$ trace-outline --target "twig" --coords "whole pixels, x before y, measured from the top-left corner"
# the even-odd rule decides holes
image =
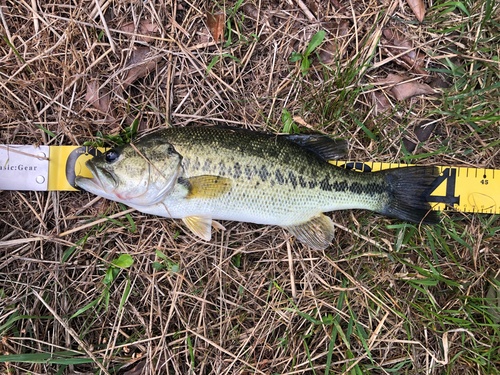
[[[114,54],[115,53],[116,55],[116,48],[113,41],[111,34],[106,22],[99,3],[99,0],[95,0],[96,6],[102,22],[104,28],[109,41],[110,46]]]
[[[31,1],[33,10],[34,10],[33,14],[33,18],[34,24],[35,34],[38,34],[39,32],[39,18],[38,14],[36,10],[37,8],[37,4],[36,0],[33,0]]]
[[[302,10],[305,14],[308,19],[313,22],[317,22],[317,20],[316,18],[308,8],[305,3],[301,0],[296,0],[297,3]]]
[[[289,267],[290,275],[290,279],[292,292],[292,296],[294,303],[295,301],[296,303],[297,299],[296,293],[297,294],[295,282],[294,272],[293,265],[293,260],[291,248],[289,239],[286,243],[286,244],[288,256]]]
[[[58,235],[58,237],[62,237],[67,235],[98,224],[108,221],[108,219],[114,219],[125,215],[132,212],[136,211],[137,210],[133,208],[128,210],[124,211],[118,213],[105,218],[94,221],[73,229],[69,230]]]
[[[3,13],[3,6],[0,5],[0,17],[2,21],[3,26],[5,30],[6,35],[9,42],[12,43],[12,37],[9,30],[8,26]],[[12,52],[13,52],[12,49],[10,49],[9,54]]]

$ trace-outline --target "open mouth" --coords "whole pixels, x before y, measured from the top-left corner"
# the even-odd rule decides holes
[[[76,178],[76,185],[90,192],[106,191],[108,190],[103,183],[103,179],[108,182],[112,182],[109,188],[114,189],[116,186],[116,181],[112,174],[105,170],[101,168],[97,167],[91,163],[86,164],[94,177],[90,178],[78,176]]]

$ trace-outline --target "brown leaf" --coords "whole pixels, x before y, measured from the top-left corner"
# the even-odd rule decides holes
[[[437,76],[434,77],[432,77],[429,83],[429,85],[433,88],[439,88],[446,89],[452,86],[450,85],[451,84]]]
[[[416,137],[419,142],[423,142],[427,140],[431,135],[437,123],[433,119],[432,121],[426,120],[419,123],[415,128],[414,132]],[[408,152],[413,152],[418,144],[409,139],[403,139],[403,143],[405,147]]]
[[[115,120],[113,115],[113,111],[110,111],[110,96],[109,92],[105,87],[99,88],[99,84],[97,80],[92,80],[87,84],[86,101],[94,107],[101,112],[106,115],[106,120],[112,122],[116,121]]]
[[[314,0],[305,0],[306,5],[315,16],[318,17],[321,11],[322,14],[322,5],[320,1]]]
[[[137,365],[133,368],[123,373],[123,375],[140,375],[144,373],[145,373],[145,368],[147,363],[146,360],[144,360],[142,361],[137,363]]]
[[[386,28],[383,31],[382,45],[384,46],[383,51],[392,56],[397,56],[406,51],[409,51],[395,60],[396,62],[410,70],[414,70],[416,73],[427,76],[429,74],[423,69],[425,61],[425,56],[424,54],[413,49],[413,44],[412,42],[397,35],[391,30]]]
[[[423,22],[425,15],[425,6],[422,0],[407,0],[408,3],[410,7],[420,22]]]
[[[334,5],[338,12],[340,12],[344,9],[343,8],[339,2],[338,0],[330,0],[330,2]]]
[[[128,87],[139,78],[144,77],[156,68],[157,61],[162,57],[159,56],[151,57],[149,47],[134,47],[131,57],[126,66],[130,68],[122,84],[123,88],[125,89]]]
[[[390,102],[384,93],[379,91],[376,91],[372,92],[372,98],[374,106],[374,113],[376,116],[385,112],[391,109],[392,107]]]
[[[424,94],[437,94],[430,86],[426,84],[422,84],[416,81],[403,82],[409,78],[393,74],[389,74],[385,80],[379,81],[379,83],[392,85],[396,85],[390,89],[390,91],[398,101],[402,101],[413,96]],[[399,84],[400,82],[404,83]]]
[[[139,34],[143,36],[137,36],[137,40],[148,42],[152,41],[154,39],[150,37],[158,34],[158,27],[147,20],[142,19],[139,23],[137,30],[138,35]],[[121,30],[128,33],[135,33],[136,31],[134,22],[130,22],[121,26],[120,29]]]
[[[319,55],[320,60],[323,64],[327,65],[335,61],[336,60],[335,58],[337,50],[337,45],[332,42],[328,42],[323,45],[322,45],[318,55]]]
[[[259,18],[259,11],[255,5],[251,3],[247,3],[243,5],[242,9],[245,14],[250,17],[256,20]]]
[[[338,54],[337,52],[338,46],[341,42],[341,37],[346,36],[349,31],[349,21],[344,20],[339,22],[328,22],[325,24],[325,28],[330,31],[330,35],[336,39],[336,41],[330,41],[324,44],[320,47],[319,56],[320,59],[323,64],[329,64],[333,62]]]
[[[218,42],[219,37],[221,37],[221,42],[223,39],[223,35],[225,20],[225,12],[218,12],[214,13],[210,12],[207,12],[207,25],[216,43]]]
[[[302,117],[298,116],[293,116],[293,120],[300,125],[308,128],[312,130],[315,130],[315,128],[304,120]]]
[[[2,7],[2,11],[4,14],[9,12],[9,10],[7,5],[7,1],[5,0],[0,0],[0,7]]]

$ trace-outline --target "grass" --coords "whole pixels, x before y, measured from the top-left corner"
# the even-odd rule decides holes
[[[126,211],[124,206],[79,192],[0,192],[0,366],[2,373],[107,374],[500,374],[500,338],[498,290],[500,216],[446,211],[439,226],[421,226],[392,220],[361,210],[330,213],[338,227],[332,246],[324,252],[315,252],[288,238],[280,228],[233,222],[223,223],[227,231],[215,231],[209,243],[193,237],[180,222]],[[0,62],[0,144],[90,145],[109,146],[132,141],[137,134],[164,126],[224,125],[277,132],[304,133],[314,131],[350,140],[349,159],[358,161],[403,162],[500,169],[500,67],[499,60],[500,10],[497,2],[485,0],[462,2],[434,1],[421,25],[404,3],[372,1],[336,9],[334,2],[319,2],[319,9],[309,9],[319,22],[310,20],[300,7],[263,2],[260,13],[248,2],[176,2],[172,4],[101,2],[105,26],[92,1],[77,9],[70,1],[38,2],[36,8],[8,0],[1,10],[9,32],[2,31]],[[382,28],[396,30],[425,54],[427,77],[419,77],[420,82],[444,81],[436,96],[417,96],[398,103],[392,96],[389,110],[375,114],[372,94],[383,91],[376,81],[390,73],[418,76],[383,53]],[[119,87],[126,75],[128,56],[136,47],[148,45],[159,59],[156,68],[124,90]],[[85,100],[87,85],[94,78],[109,92],[114,124]],[[211,43],[205,15],[214,9],[227,11],[223,45]],[[149,42],[119,31],[122,24],[145,19],[160,28]],[[415,129],[424,120],[436,121],[434,132],[409,153],[402,144],[405,138],[416,140]],[[335,45],[332,62],[322,64],[316,55]],[[348,34],[336,36],[339,20],[349,20]],[[111,52],[106,26],[119,53]]]

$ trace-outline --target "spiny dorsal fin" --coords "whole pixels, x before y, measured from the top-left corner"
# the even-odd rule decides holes
[[[208,241],[211,239],[211,235],[212,219],[208,217],[200,216],[190,216],[182,219],[188,228],[196,235],[206,241]]]
[[[345,156],[347,151],[347,146],[348,144],[346,140],[340,139],[335,140],[323,135],[302,135],[298,134],[296,135],[283,135],[283,137],[315,153],[326,161],[339,159]]]
[[[219,197],[227,192],[231,189],[231,180],[227,178],[218,176],[207,175],[203,175],[184,179],[181,183],[185,185],[188,189],[188,193],[186,196],[187,199],[194,198],[206,198],[210,199]]]
[[[283,227],[303,243],[315,250],[323,250],[329,246],[334,236],[334,226],[331,219],[323,214],[319,214],[321,215],[314,217],[308,221],[294,226],[287,226]]]

